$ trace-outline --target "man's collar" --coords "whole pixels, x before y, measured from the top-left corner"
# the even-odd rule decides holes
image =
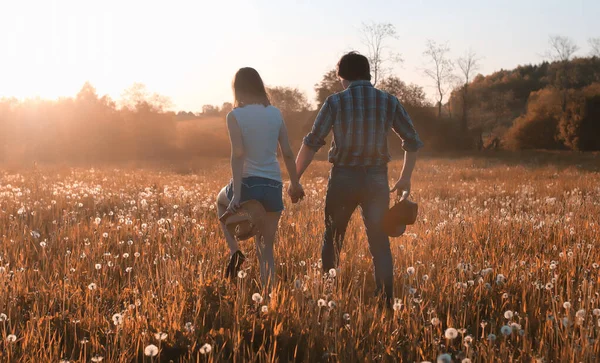
[[[368,86],[373,87],[372,83],[370,81],[366,80],[359,80],[355,81],[352,81],[348,87],[349,88],[361,86]]]

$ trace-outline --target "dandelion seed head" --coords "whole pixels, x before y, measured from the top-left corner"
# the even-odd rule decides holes
[[[454,328],[447,328],[444,335],[446,339],[452,340],[456,338],[458,335],[458,331]]]
[[[153,357],[157,356],[159,351],[158,347],[153,344],[149,344],[151,345],[146,346],[144,350],[145,357],[146,356]]]
[[[212,350],[212,346],[210,344],[206,343],[199,349],[200,353],[204,355],[210,353]]]

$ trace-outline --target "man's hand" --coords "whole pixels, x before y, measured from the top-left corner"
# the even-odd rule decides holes
[[[292,201],[292,203],[296,203],[303,199],[305,195],[305,193],[301,184],[293,185],[295,184],[291,184],[288,188],[288,194],[290,197]]]
[[[390,190],[390,193],[397,192],[398,196],[402,196],[403,192],[406,192],[406,196],[410,195],[411,187],[411,182],[410,178],[400,178],[396,183],[394,187]]]

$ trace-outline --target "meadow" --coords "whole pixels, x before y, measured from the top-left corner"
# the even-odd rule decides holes
[[[242,362],[330,361],[335,362],[532,362],[594,362],[600,360],[600,166],[597,155],[570,154],[566,156],[531,153],[503,158],[468,156],[453,158],[427,157],[420,160],[413,179],[413,199],[421,205],[419,219],[403,237],[391,240],[396,274],[395,291],[397,299],[392,310],[381,309],[374,297],[371,260],[360,215],[354,215],[347,233],[339,269],[324,275],[320,268],[320,247],[323,228],[323,204],[329,165],[319,161],[302,181],[308,196],[298,205],[287,201],[276,246],[277,286],[269,295],[259,287],[253,241],[241,243],[249,260],[233,283],[222,278],[229,254],[217,222],[215,195],[231,176],[227,159],[201,162],[192,173],[172,168],[82,168],[24,166],[0,171],[0,362],[167,362],[171,361]],[[390,179],[398,177],[402,163],[390,163]]]

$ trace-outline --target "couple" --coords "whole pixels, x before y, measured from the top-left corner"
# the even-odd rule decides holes
[[[410,192],[411,177],[416,161],[416,151],[423,146],[406,111],[396,97],[373,87],[368,59],[354,51],[342,56],[337,65],[337,74],[345,90],[327,97],[310,132],[306,137],[295,161],[281,112],[270,104],[263,82],[257,71],[251,68],[242,68],[236,74],[233,82],[234,108],[226,117],[231,144],[231,165],[233,177],[231,183],[220,191],[218,198],[218,213],[235,212],[243,201],[255,199],[263,205],[267,213],[264,226],[256,241],[262,284],[266,286],[275,279],[273,246],[283,208],[281,172],[277,158],[278,145],[290,177],[289,195],[295,203],[305,194],[299,181],[320,148],[325,145],[325,138],[333,129],[333,139],[328,159],[333,165],[330,173],[325,206],[325,230],[322,249],[322,266],[325,272],[337,267],[346,228],[353,211],[360,205],[374,265],[377,290],[389,303],[393,298],[393,263],[389,239],[382,227],[382,219],[389,207],[390,192]],[[400,178],[393,188],[389,189],[387,164],[390,160],[386,138],[393,129],[403,141],[404,165]],[[245,258],[239,249],[236,240],[221,223],[231,252],[228,274],[235,276]]]

